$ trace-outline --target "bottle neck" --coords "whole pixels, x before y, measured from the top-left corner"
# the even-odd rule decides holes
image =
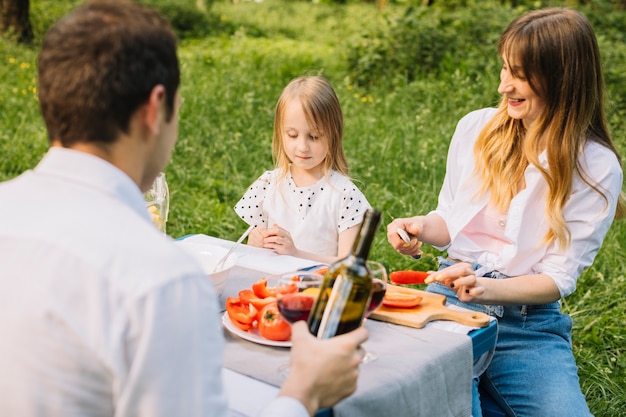
[[[366,212],[358,234],[353,244],[351,254],[358,259],[363,261],[367,260],[374,238],[376,232],[381,219],[381,214],[379,211],[372,209],[368,209]]]

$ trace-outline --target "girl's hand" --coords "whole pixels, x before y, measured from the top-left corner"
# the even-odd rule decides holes
[[[277,253],[283,255],[288,255],[297,256],[298,251],[293,242],[293,240],[289,232],[275,224],[273,226],[263,231],[264,237],[262,247],[274,250]]]
[[[433,282],[438,282],[455,291],[459,300],[465,302],[471,302],[476,297],[481,295],[485,292],[485,288],[481,285],[475,274],[475,272],[470,264],[465,262],[461,262],[443,269],[437,272],[432,273],[425,281],[426,285]]]
[[[399,218],[392,221],[387,227],[387,237],[390,244],[400,253],[404,255],[414,256],[422,253],[420,249],[422,242],[418,239],[423,229],[423,216],[418,216],[410,218]],[[398,229],[402,229],[410,235],[411,239],[409,243],[406,243],[399,235],[397,231]]]
[[[263,246],[264,237],[264,233],[265,229],[259,226],[257,226],[252,230],[248,236],[247,244],[251,246],[262,248]]]

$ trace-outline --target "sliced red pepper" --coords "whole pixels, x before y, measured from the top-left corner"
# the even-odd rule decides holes
[[[267,287],[267,278],[262,278],[252,285],[252,289],[255,295],[260,298],[275,297],[276,293],[276,287]]]
[[[240,299],[236,297],[228,297],[226,300],[226,311],[232,323],[241,329],[245,331],[249,330],[253,327],[254,323],[257,318],[258,310],[251,304],[243,304]]]
[[[243,304],[252,304],[260,312],[266,305],[276,302],[276,297],[272,297],[260,298],[250,289],[244,289],[239,292],[239,298]]]
[[[387,307],[396,308],[411,308],[415,307],[421,303],[423,297],[413,294],[398,292],[388,292],[384,296],[382,304]]]
[[[412,284],[424,284],[424,280],[430,275],[428,272],[407,270],[405,271],[395,271],[390,274],[390,279],[392,283],[397,284],[405,284],[403,285]]]

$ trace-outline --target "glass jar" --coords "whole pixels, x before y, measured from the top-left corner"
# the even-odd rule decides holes
[[[152,186],[144,195],[144,196],[148,210],[155,225],[161,232],[166,233],[166,224],[168,216],[169,206],[169,189],[165,177],[165,173],[161,172],[156,178]]]

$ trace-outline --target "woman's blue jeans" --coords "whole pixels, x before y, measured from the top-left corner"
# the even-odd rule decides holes
[[[509,416],[520,417],[586,417],[591,415],[584,396],[581,390],[571,343],[572,320],[568,315],[561,313],[559,302],[549,304],[520,306],[504,306],[502,317],[498,317],[498,337],[493,358],[487,369],[473,384],[473,417],[482,417],[480,405],[480,392],[488,392]],[[427,291],[446,295],[448,302],[490,314],[488,306],[460,302],[453,291],[443,285],[436,283],[428,286]],[[440,262],[440,269],[453,264],[449,259]],[[480,265],[473,265],[476,270]]]

